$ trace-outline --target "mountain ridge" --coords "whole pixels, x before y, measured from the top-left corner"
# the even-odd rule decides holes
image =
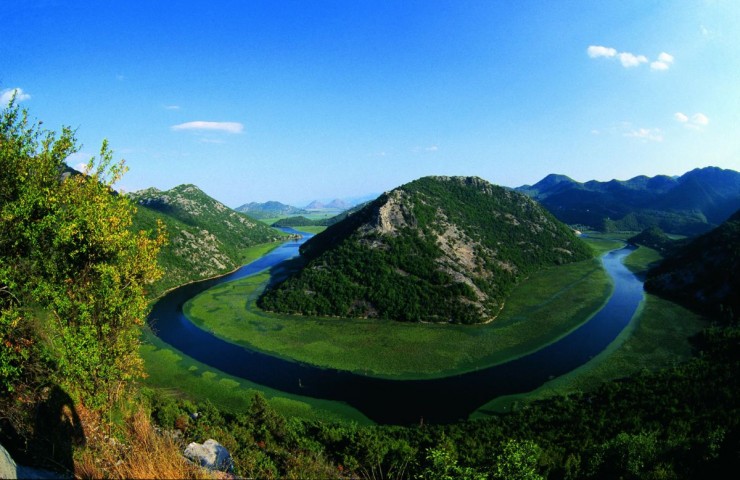
[[[136,230],[155,230],[159,220],[164,224],[169,238],[168,245],[163,248],[159,257],[166,275],[153,287],[156,293],[181,284],[225,273],[241,266],[244,249],[257,244],[277,241],[283,237],[279,232],[244,214],[233,210],[209,196],[193,184],[183,184],[166,191],[150,188],[126,194],[138,206],[132,227]]]
[[[260,299],[260,306],[268,310],[307,314],[386,318],[399,320],[465,323],[477,323],[494,319],[502,307],[505,296],[517,281],[528,273],[544,266],[588,258],[592,253],[570,230],[528,197],[475,177],[424,177],[385,193],[351,216],[329,227],[300,247],[306,265],[301,271],[266,292]]]
[[[656,226],[667,232],[694,235],[705,232],[715,227],[740,207],[740,172],[716,167],[695,168],[678,177],[659,175],[652,177],[642,175],[626,180],[612,180],[605,182],[593,180],[582,183],[563,175],[551,174],[536,184],[519,187],[515,189],[537,200],[564,223],[585,225],[593,229],[606,231],[621,230],[641,230]]]

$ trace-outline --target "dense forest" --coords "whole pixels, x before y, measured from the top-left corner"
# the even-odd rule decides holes
[[[672,251],[662,264],[651,270],[646,281],[645,288],[649,291],[658,293],[675,301],[730,320],[737,320],[740,316],[740,246],[740,209],[732,217],[717,228]]]
[[[475,323],[495,318],[506,296],[517,282],[531,272],[544,267],[589,258],[591,252],[571,231],[534,202],[522,195],[476,178],[426,177],[410,183],[380,197],[357,212],[308,241],[300,250],[308,263],[301,271],[261,296],[260,306],[266,310],[304,314],[386,318],[404,321]]]

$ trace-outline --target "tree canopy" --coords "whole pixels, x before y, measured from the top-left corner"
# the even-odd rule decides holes
[[[161,275],[155,258],[165,239],[163,232],[134,232],[131,228],[134,207],[126,197],[118,194],[112,188],[126,171],[124,162],[114,162],[112,152],[104,140],[99,156],[88,161],[84,175],[67,167],[64,161],[79,150],[73,130],[65,126],[60,133],[45,130],[12,102],[0,115],[0,389],[4,397],[40,383],[51,382],[65,386],[89,406],[98,407],[109,403],[123,392],[127,382],[143,374],[142,362],[138,355],[139,325],[143,324],[148,310],[145,288]]]

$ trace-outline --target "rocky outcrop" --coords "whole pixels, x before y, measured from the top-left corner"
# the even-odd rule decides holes
[[[183,453],[185,457],[202,467],[212,470],[216,470],[230,473],[233,469],[233,462],[228,450],[219,443],[211,438],[202,444],[194,442],[189,444]]]
[[[0,479],[48,479],[71,478],[71,476],[49,471],[22,466],[17,464],[4,447],[0,444]]]

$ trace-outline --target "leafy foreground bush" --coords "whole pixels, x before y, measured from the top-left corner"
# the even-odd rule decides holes
[[[79,150],[72,129],[64,128],[60,134],[42,130],[12,103],[0,113],[0,412],[0,440],[11,442],[11,447],[58,468],[70,468],[72,443],[79,443],[80,425],[75,415],[76,405],[108,413],[119,398],[126,398],[134,381],[143,374],[143,364],[138,352],[140,330],[149,308],[145,288],[160,276],[155,257],[164,241],[164,235],[130,230],[134,206],[111,188],[126,171],[123,163],[115,163],[105,141],[98,157],[90,160],[83,175],[68,168],[64,161]],[[50,442],[60,431],[70,433],[60,440],[61,451],[32,446]]]

